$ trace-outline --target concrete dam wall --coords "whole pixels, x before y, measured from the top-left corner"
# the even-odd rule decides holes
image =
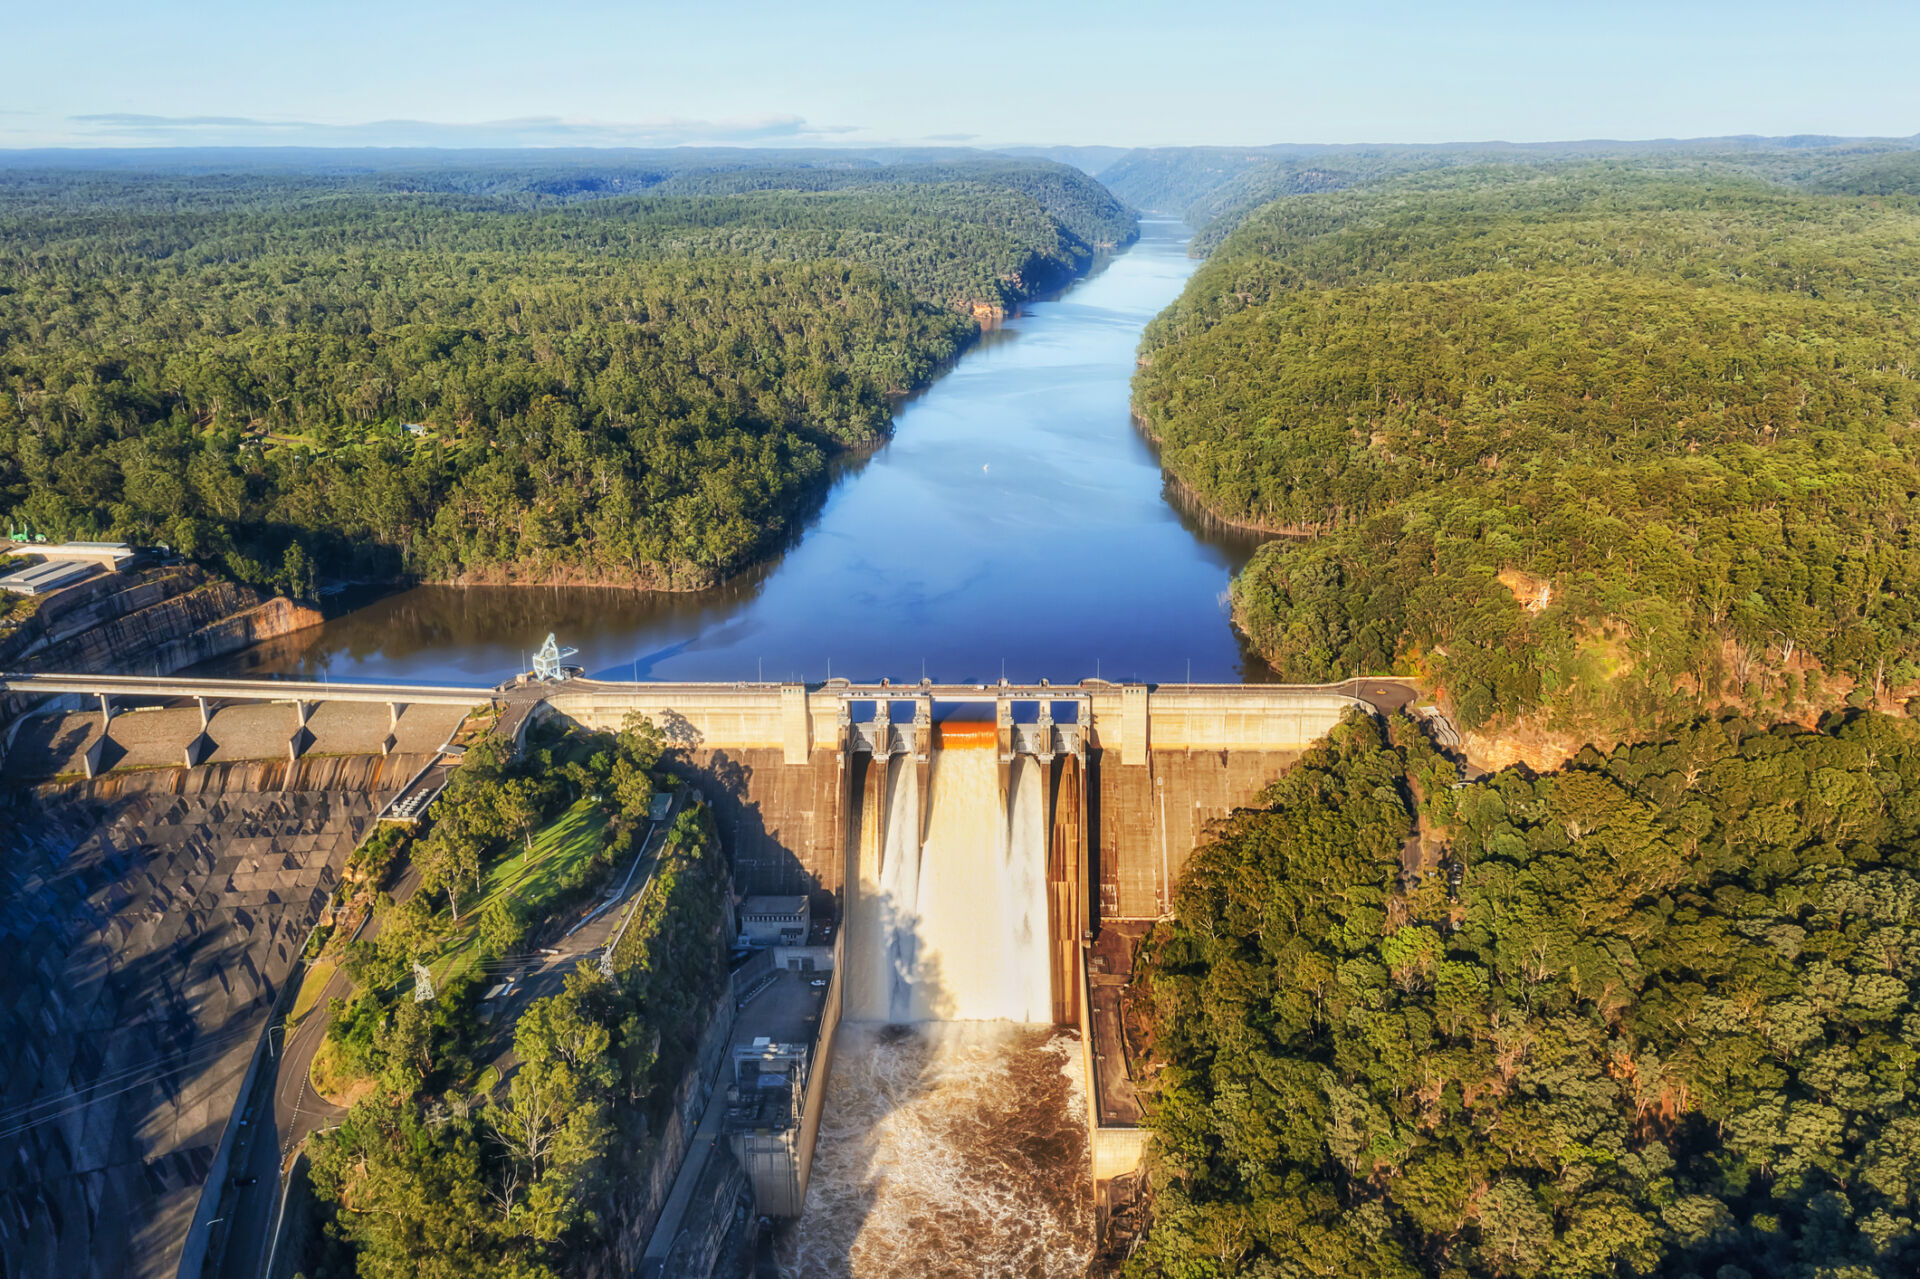
[[[713,806],[741,894],[808,898],[815,919],[832,922],[831,948],[816,943],[790,983],[821,1003],[774,1046],[799,1050],[806,1091],[788,1134],[769,1139],[768,1172],[743,1159],[763,1203],[797,1213],[806,1191],[841,1019],[863,1058],[844,1073],[898,1090],[898,1107],[947,1132],[976,1068],[1008,1081],[1007,1116],[1069,1075],[1071,1114],[1084,1117],[1090,1169],[1053,1175],[1097,1186],[1134,1168],[1144,1141],[1118,1025],[1119,987],[1144,924],[1166,912],[1184,863],[1209,821],[1249,803],[1307,746],[1363,701],[1340,690],[1226,686],[1012,685],[619,685],[576,680],[500,691],[498,732],[539,710],[607,731],[639,712],[665,732],[671,767],[695,781]],[[115,1022],[102,1008],[157,989],[174,1009],[155,1032],[190,1044],[232,1035],[216,1075],[165,1095],[133,1098],[98,1128],[121,1135],[160,1115],[172,1135],[137,1160],[69,1134],[34,1157],[80,1168],[88,1197],[126,1207],[147,1228],[162,1271],[207,1246],[211,1208],[200,1187],[220,1183],[246,1053],[341,862],[387,799],[444,762],[437,749],[466,707],[432,705],[435,689],[382,689],[393,705],[361,704],[340,685],[314,706],[265,701],[36,717],[17,732],[6,770],[15,781],[68,774],[74,753],[97,745],[121,752],[91,783],[38,789],[50,827],[17,821],[0,843],[31,893],[57,887],[53,926],[29,929],[43,985],[98,1027]],[[111,1067],[112,1043],[79,1038],[72,1060],[38,1054],[13,1062],[10,1077],[56,1091]],[[75,1229],[37,1228],[35,1237],[84,1274],[95,1251],[127,1247],[106,1215]],[[156,1162],[170,1170],[167,1193],[143,1196],[121,1169]],[[22,1005],[9,1011],[23,1032],[66,1010]],[[48,1223],[73,1220],[80,1200],[35,1202]],[[167,765],[196,734],[211,748],[198,766]],[[842,1150],[830,1161],[850,1195],[864,1182]],[[319,751],[274,757],[295,724]],[[212,968],[177,955],[178,943],[224,959]],[[194,697],[171,683],[147,699]],[[194,1022],[192,1008],[217,1011],[217,1025]],[[221,987],[218,1006],[198,993],[208,980]]]
[[[1052,1025],[1078,1032],[1075,1111],[1083,1113],[1096,1218],[1103,1216],[1108,1186],[1137,1167],[1146,1139],[1119,1028],[1120,989],[1145,926],[1168,911],[1183,866],[1210,822],[1246,805],[1352,708],[1380,708],[1354,694],[1411,696],[1404,687],[1120,686],[1092,680],[1075,686],[623,685],[573,681],[548,696],[550,709],[592,729],[615,730],[637,712],[664,730],[673,767],[697,781],[714,803],[742,894],[807,894],[816,916],[840,921],[831,1003],[856,1028],[841,1101],[858,1111],[872,1103],[856,1080],[900,1094],[888,1105],[907,1115],[920,1103],[907,1100],[963,1057],[997,1073],[1013,1063],[1043,1081]],[[749,1174],[757,1187],[790,1207],[804,1201],[813,1140],[806,1132],[775,1175]],[[834,1028],[823,1025],[813,1050],[812,1080],[833,1071]],[[985,1040],[954,1039],[939,1027],[998,1026]],[[1019,1027],[1044,1036],[1015,1050],[996,1038]],[[904,1087],[901,1063],[918,1055],[917,1086]],[[847,1150],[833,1151],[828,1167],[850,1163]],[[870,1141],[835,1127],[836,1140]],[[880,1156],[904,1167],[900,1150]]]
[[[235,1135],[234,1107],[256,1067],[269,1014],[351,851],[370,828],[381,805],[425,759],[398,756],[239,762],[118,774],[90,782],[35,787],[0,799],[0,875],[11,905],[0,931],[12,978],[0,1002],[0,1076],[9,1108],[33,1120],[0,1157],[0,1206],[10,1224],[0,1235],[0,1271],[11,1275],[162,1276],[199,1272]]]
[[[1152,919],[1165,912],[1186,857],[1208,822],[1246,804],[1361,699],[1328,689],[1275,686],[1123,686],[1094,681],[1072,686],[812,685],[616,684],[576,681],[549,696],[551,709],[591,729],[617,730],[630,712],[645,715],[664,731],[679,767],[707,789],[734,853],[736,882],[745,893],[809,893],[816,909],[846,915],[856,807],[874,812],[870,780],[853,776],[861,760],[911,752],[922,770],[930,764],[934,709],[960,703],[992,709],[1002,756],[1069,753],[1083,761],[1073,787],[1086,834],[1085,870],[1091,919]],[[1044,744],[1035,708],[1045,706],[1051,740]],[[1057,808],[1059,778],[1048,776],[1049,805]]]

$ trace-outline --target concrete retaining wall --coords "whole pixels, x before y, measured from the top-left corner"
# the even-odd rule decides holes
[[[808,1069],[808,1084],[803,1102],[799,1152],[798,1190],[800,1203],[803,1205],[831,1070],[838,1028],[842,1018],[844,977],[843,968],[845,929],[836,936],[833,949],[833,968],[827,997],[820,1014],[820,1028]]]

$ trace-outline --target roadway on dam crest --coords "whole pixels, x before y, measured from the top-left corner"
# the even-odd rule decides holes
[[[738,807],[766,850],[735,868],[747,877],[788,873],[831,895],[845,871],[839,765],[860,748],[859,717],[888,702],[897,728],[942,702],[1019,703],[1020,750],[1032,750],[1034,702],[1050,702],[1090,761],[1080,776],[1097,810],[1076,838],[1154,853],[1098,852],[1098,875],[1080,887],[1125,913],[1155,914],[1169,898],[1191,831],[1245,796],[1355,703],[1386,713],[1419,706],[1419,690],[1404,680],[1358,678],[1312,689],[1282,687],[1233,630],[1225,599],[1231,578],[1263,541],[1180,509],[1129,413],[1129,385],[1144,324],[1176,296],[1193,269],[1181,227],[1149,222],[1139,244],[1057,298],[1037,303],[985,338],[945,376],[901,407],[889,445],[842,468],[820,511],[781,556],[715,591],[680,596],[604,589],[423,587],[371,601],[326,623],[199,667],[222,684],[45,676],[16,691],[88,695],[129,702],[202,697],[253,704],[228,707],[228,723],[299,742],[312,704],[314,742],[325,747],[330,726],[388,717],[376,707],[325,709],[330,702],[388,702],[426,709],[505,702],[520,715],[544,695],[556,711],[592,728],[617,727],[629,710],[656,715],[681,757],[742,784]],[[271,1088],[263,1087],[244,1166],[223,1275],[252,1274],[271,1247],[282,1162],[306,1136],[342,1117],[305,1084],[329,997],[345,988],[337,973],[314,1011],[287,1039]],[[551,630],[595,677],[548,688],[502,688]],[[134,751],[133,730],[172,733],[186,706],[126,726],[126,768],[164,763],[164,746]],[[571,963],[541,963],[515,993],[506,1017],[554,983]],[[798,891],[764,882],[742,890]]]

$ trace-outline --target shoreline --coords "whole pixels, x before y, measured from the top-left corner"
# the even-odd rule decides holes
[[[1164,462],[1163,441],[1137,407],[1129,404],[1129,414],[1136,428],[1150,447],[1163,475],[1168,490],[1181,500],[1176,506],[1192,518],[1213,522],[1225,529],[1248,534],[1257,534],[1268,540],[1292,539],[1307,540],[1331,531],[1338,526],[1336,522],[1308,525],[1276,525],[1240,519],[1225,514],[1208,502],[1200,490]]]
[[[983,319],[974,313],[974,333],[916,387],[888,394],[889,416],[885,431],[869,442],[841,446],[829,456],[821,480],[804,494],[787,526],[771,533],[735,567],[712,569],[691,565],[650,565],[642,569],[620,570],[569,567],[559,572],[512,563],[445,576],[404,575],[388,581],[328,581],[317,592],[321,600],[366,592],[355,607],[379,598],[423,586],[591,589],[642,594],[691,595],[723,588],[745,576],[771,566],[804,537],[806,523],[816,514],[836,485],[892,442],[899,412],[954,370],[990,333],[1023,314],[1033,304],[1056,300],[1140,241],[1138,219],[1132,234],[1116,249],[1096,246],[1085,267],[1038,285],[1009,310]]]

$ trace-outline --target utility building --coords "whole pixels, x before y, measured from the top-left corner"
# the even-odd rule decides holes
[[[810,903],[806,895],[787,896],[749,896],[743,901],[740,912],[741,934],[750,944],[798,946],[807,942],[811,928]]]
[[[734,1082],[728,1090],[725,1126],[731,1148],[751,1184],[757,1209],[766,1215],[791,1218],[801,1215],[811,1143],[802,1148],[803,1110],[811,1051],[808,1045],[776,1043],[762,1036],[748,1046],[735,1046],[733,1057]]]
[[[124,543],[73,542],[60,544],[26,543],[11,549],[0,548],[0,554],[40,556],[41,561],[0,578],[0,591],[29,596],[43,595],[86,578],[103,569],[108,572],[118,572],[135,558],[136,552]]]

